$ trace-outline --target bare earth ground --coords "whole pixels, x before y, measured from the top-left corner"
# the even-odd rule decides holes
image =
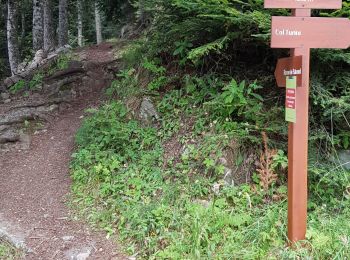
[[[26,248],[28,252],[24,259],[128,259],[118,251],[116,243],[105,238],[105,234],[92,231],[85,223],[72,220],[70,210],[66,205],[67,197],[70,192],[71,180],[69,174],[69,161],[74,148],[74,136],[81,123],[85,108],[98,105],[102,86],[97,86],[90,94],[78,100],[67,110],[58,116],[46,126],[47,131],[43,131],[39,134],[33,136],[29,150],[22,151],[18,150],[0,154],[0,232],[7,234],[16,242]],[[103,45],[100,47],[91,47],[83,53],[88,59],[97,60],[104,63],[113,57],[110,48]]]

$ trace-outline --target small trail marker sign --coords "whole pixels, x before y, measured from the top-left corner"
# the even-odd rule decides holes
[[[293,56],[291,57],[279,59],[276,67],[275,74],[276,81],[278,86],[281,87],[286,87],[286,80],[288,76],[296,76],[296,83],[297,87],[301,87],[302,85],[302,56]]]
[[[271,48],[291,48],[291,56],[302,56],[301,60],[302,74],[301,81],[298,81],[299,75],[288,75],[287,79],[281,77],[286,77],[281,68],[277,66],[276,72],[277,74],[276,78],[279,86],[286,85],[286,103],[287,109],[291,109],[286,116],[289,122],[288,147],[288,236],[290,243],[305,239],[307,223],[307,178],[308,156],[308,133],[309,89],[310,57],[310,48],[341,48],[345,49],[350,47],[350,21],[346,18],[319,18],[311,17],[311,9],[340,9],[342,5],[342,0],[264,0],[265,8],[291,8],[293,17],[272,17],[271,42]],[[280,67],[286,61],[279,62]]]
[[[296,109],[296,99],[297,81],[297,77],[295,76],[290,76],[286,77],[286,105],[285,103],[286,108],[286,112],[285,117],[287,122],[297,123],[296,122],[297,118]]]

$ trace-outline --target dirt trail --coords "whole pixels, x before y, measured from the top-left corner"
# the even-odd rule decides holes
[[[18,150],[0,154],[0,236],[5,234],[17,243],[27,248],[28,252],[25,259],[126,259],[119,251],[114,241],[105,239],[105,234],[91,231],[84,223],[72,220],[69,209],[66,205],[67,197],[70,191],[71,180],[69,174],[69,163],[71,154],[74,148],[74,136],[81,123],[85,108],[98,105],[102,86],[96,86],[90,94],[73,103],[72,107],[58,116],[46,127],[46,131],[33,136],[29,150],[23,151]],[[96,61],[106,62],[114,57],[107,44],[100,47],[93,47],[81,51],[86,58]]]

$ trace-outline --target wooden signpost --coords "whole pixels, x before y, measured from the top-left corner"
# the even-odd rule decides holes
[[[271,48],[291,48],[291,58],[288,60],[280,61],[276,71],[277,76],[276,78],[279,86],[286,86],[286,109],[290,109],[289,114],[286,110],[286,118],[289,122],[288,155],[288,237],[291,243],[305,239],[307,222],[307,182],[308,148],[308,126],[309,88],[310,48],[346,48],[350,47],[350,21],[346,18],[317,18],[311,17],[311,9],[340,9],[342,4],[342,0],[265,0],[265,8],[291,8],[293,17],[272,17],[271,42]],[[293,60],[298,59],[296,56],[302,56],[301,63],[301,74],[285,75],[284,71],[297,70],[300,66],[293,66]],[[285,80],[280,78],[285,76]]]

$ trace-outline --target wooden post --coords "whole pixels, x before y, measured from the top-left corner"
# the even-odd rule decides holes
[[[295,17],[272,17],[271,38],[271,48],[291,48],[291,54],[292,58],[280,60],[278,65],[286,68],[277,67],[276,72],[277,76],[276,79],[279,86],[284,86],[285,69],[292,69],[299,70],[299,65],[295,62],[298,56],[302,56],[302,73],[298,76],[295,71],[297,78],[297,85],[295,97],[296,110],[296,121],[293,113],[293,119],[285,118],[295,123],[289,123],[288,158],[289,163],[288,178],[288,237],[291,244],[300,240],[305,240],[307,221],[307,196],[308,144],[308,131],[309,87],[310,65],[310,48],[333,48],[346,49],[350,47],[350,22],[348,18],[311,18],[311,9],[340,9],[342,5],[342,0],[318,0],[306,1],[284,0],[264,0],[265,8],[292,8],[292,15]]]
[[[288,177],[288,238],[291,243],[305,239],[307,224],[307,179],[308,157],[308,129],[309,125],[308,120],[309,98],[309,79],[310,57],[310,49],[306,47],[291,49],[291,56],[302,56],[302,69],[303,67],[302,87],[297,88],[296,95],[296,103],[297,119],[296,123],[289,123],[288,157],[289,164]],[[293,9],[293,16],[305,17],[311,15],[311,9]]]

